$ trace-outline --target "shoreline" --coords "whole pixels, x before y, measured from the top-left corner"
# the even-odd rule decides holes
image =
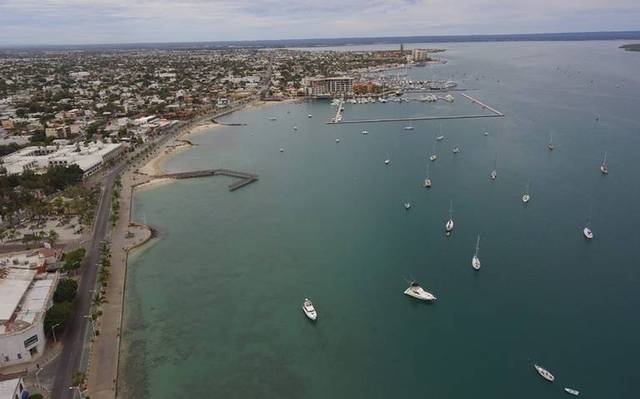
[[[127,283],[128,257],[132,250],[141,249],[154,238],[158,236],[158,231],[147,224],[136,223],[131,220],[134,194],[136,190],[148,190],[170,183],[174,179],[155,177],[167,172],[163,169],[163,164],[169,159],[197,145],[190,142],[189,138],[223,126],[208,120],[216,117],[212,114],[199,123],[187,127],[175,136],[169,138],[154,151],[150,160],[140,166],[135,164],[124,171],[122,175],[121,209],[120,216],[115,226],[111,228],[109,235],[112,251],[112,275],[105,293],[107,301],[102,307],[103,314],[98,322],[100,334],[92,346],[90,353],[90,367],[86,370],[88,390],[92,397],[103,399],[115,399],[123,389],[127,389],[120,373],[123,344],[121,338],[125,321],[125,298],[127,294]],[[298,102],[304,100],[296,98],[279,101],[258,101],[244,105],[228,113],[252,110],[267,106]],[[144,241],[129,245],[125,235],[133,226],[149,231],[148,235]]]

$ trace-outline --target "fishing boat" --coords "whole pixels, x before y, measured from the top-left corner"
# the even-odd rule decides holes
[[[549,381],[552,382],[555,380],[555,377],[547,370],[537,364],[534,364],[534,367],[540,376]]]
[[[406,202],[405,204],[404,202],[404,207],[407,211],[408,210],[411,208],[411,204],[410,202]]]
[[[566,387],[565,386],[564,391],[574,396],[579,396],[580,392],[578,390]]]
[[[302,308],[302,309],[305,314],[310,320],[315,321],[316,321],[318,316],[316,311],[311,300],[307,298],[306,297],[303,303]]]
[[[449,218],[447,222],[445,223],[445,227],[446,235],[449,236],[453,230],[454,228],[454,222],[452,218],[452,200],[450,203],[449,214]]]
[[[554,146],[552,139],[552,135],[550,133],[549,139],[549,143],[548,141],[547,148],[551,151],[553,151],[555,147]]]
[[[529,186],[529,182],[528,182],[526,187],[524,195],[522,197],[522,202],[526,204],[527,203],[530,201]]]
[[[479,270],[481,266],[481,263],[478,256],[479,248],[480,235],[478,233],[475,251],[475,253],[472,259],[472,266],[475,270]]]
[[[608,174],[607,157],[607,151],[606,153],[605,151],[603,160],[600,166],[600,170],[603,175],[607,175]]]
[[[418,282],[412,281],[409,286],[404,292],[404,294],[412,297],[418,299],[426,301],[435,301],[437,298],[431,293],[425,290],[420,286]]]
[[[427,165],[427,176],[424,182],[424,187],[427,188],[431,188],[432,184],[430,177],[430,165]]]

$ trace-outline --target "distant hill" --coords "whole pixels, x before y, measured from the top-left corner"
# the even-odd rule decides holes
[[[620,48],[624,49],[627,51],[640,51],[640,43],[635,43],[637,44],[628,44],[620,46]]]

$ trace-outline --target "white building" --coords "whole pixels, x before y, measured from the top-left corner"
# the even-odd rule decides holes
[[[428,51],[424,49],[413,49],[411,55],[411,59],[416,62],[420,61],[424,61],[428,59],[429,58],[428,53]]]
[[[353,94],[353,85],[354,79],[351,77],[330,77],[328,78],[311,78],[306,81],[307,85],[307,94],[312,96],[319,97],[340,96]]]
[[[121,153],[124,148],[120,143],[108,143],[96,142],[98,143],[81,144],[58,146],[50,146],[42,147],[34,146],[26,147],[2,158],[2,165],[6,170],[8,175],[15,174],[20,174],[27,170],[42,171],[51,166],[63,166],[78,165],[83,171],[85,176],[89,176],[97,171],[103,163],[115,157]]]
[[[58,274],[46,274],[36,278],[36,270],[5,268],[0,268],[0,368],[32,361],[41,355],[45,347],[46,340],[43,325],[44,314],[50,305],[58,278]]]
[[[0,382],[0,399],[25,399],[29,397],[29,393],[25,389],[22,377],[1,381]]]

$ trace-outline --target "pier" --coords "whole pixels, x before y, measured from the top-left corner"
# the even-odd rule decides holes
[[[225,169],[208,169],[210,170],[205,170],[186,172],[171,173],[153,176],[153,178],[183,179],[198,178],[216,176],[226,176],[239,179],[228,186],[229,191],[234,191],[254,182],[258,180],[258,175],[244,172]]]
[[[245,123],[227,123],[218,121],[215,119],[211,119],[211,122],[217,124],[224,126],[247,126],[247,124]]]
[[[497,117],[504,117],[504,114],[492,107],[464,93],[459,93],[474,104],[478,105],[483,109],[490,111],[490,114],[472,114],[456,115],[424,116],[418,117],[396,118],[360,119],[362,120],[342,120],[342,114],[340,110],[340,105],[338,108],[338,114],[340,114],[340,120],[334,119],[326,124],[345,124],[368,123],[398,122],[405,121],[420,121],[439,120],[462,119],[490,118]]]

